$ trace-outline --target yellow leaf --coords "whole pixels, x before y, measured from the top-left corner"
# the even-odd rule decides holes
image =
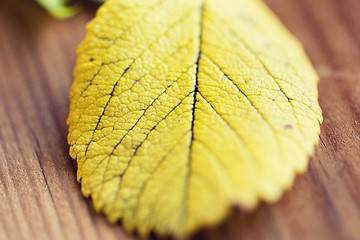
[[[104,212],[111,223],[120,220],[128,231],[136,230],[143,236],[153,230],[158,234],[185,237],[202,227],[215,224],[225,217],[234,204],[251,210],[262,200],[272,202],[278,199],[284,190],[292,185],[295,174],[306,169],[308,158],[318,140],[319,124],[322,120],[321,113],[317,100],[317,76],[306,57],[301,46],[285,29],[260,0],[109,0],[99,11],[96,18],[87,27],[88,35],[78,49],[78,61],[74,72],[75,80],[70,94],[71,102],[70,113],[68,118],[70,155],[78,161],[78,179],[81,183],[83,195],[91,196],[96,210]]]

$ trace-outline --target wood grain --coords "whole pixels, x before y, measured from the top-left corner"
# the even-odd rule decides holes
[[[0,239],[138,239],[125,233],[120,225],[110,225],[101,214],[95,213],[90,202],[81,196],[79,184],[75,180],[75,165],[68,155],[66,118],[68,113],[68,94],[72,79],[72,71],[76,61],[75,48],[85,35],[85,24],[94,16],[95,8],[89,8],[73,18],[60,21],[52,19],[32,1],[26,0],[0,1]],[[324,122],[321,127],[321,141],[311,159],[307,173],[298,177],[292,189],[286,193],[278,203],[272,205],[262,204],[254,213],[246,213],[236,210],[217,228],[204,230],[195,235],[192,239],[327,239],[360,239],[360,17],[360,0],[268,0],[266,1],[304,46],[321,79],[320,86],[320,104],[323,110]]]

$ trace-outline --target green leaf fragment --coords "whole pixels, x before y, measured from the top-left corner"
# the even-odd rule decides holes
[[[36,0],[44,9],[48,11],[48,12],[52,17],[60,19],[67,18],[72,16],[77,12],[79,8],[78,5],[69,6],[69,1],[67,0]],[[93,2],[100,3],[100,4],[105,2],[107,0],[90,0]]]
[[[77,6],[67,6],[68,2],[67,0],[36,0],[37,2],[47,10],[50,15],[56,18],[66,18],[71,16],[75,14],[77,8],[75,7]]]

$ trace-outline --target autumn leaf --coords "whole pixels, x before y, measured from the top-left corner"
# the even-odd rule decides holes
[[[260,200],[274,202],[292,185],[296,173],[303,172],[318,140],[319,124],[322,120],[317,91],[318,78],[299,43],[290,35],[261,1],[251,0],[109,0],[99,10],[97,16],[87,27],[88,35],[78,49],[78,60],[74,73],[75,78],[70,95],[71,103],[68,121],[70,154],[78,163],[78,176],[83,194],[93,199],[95,209],[105,213],[110,222],[122,221],[124,227],[129,231],[137,230],[141,235],[148,235],[152,230],[161,235],[187,236],[202,227],[216,224],[227,215],[234,204],[246,209],[254,209]]]

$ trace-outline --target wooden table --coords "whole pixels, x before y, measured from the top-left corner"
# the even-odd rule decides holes
[[[68,93],[72,82],[72,71],[76,60],[75,49],[84,36],[86,22],[94,16],[95,7],[90,7],[71,19],[59,21],[52,19],[31,0],[1,0],[0,7],[0,239],[138,239],[125,233],[121,226],[108,224],[103,215],[95,213],[90,202],[81,196],[79,185],[76,181],[74,164],[68,155],[67,136]],[[292,189],[286,193],[278,203],[272,205],[262,204],[254,213],[244,213],[234,210],[233,214],[217,228],[204,230],[195,235],[194,239],[324,239],[360,239],[360,0],[267,0],[267,2],[304,46],[321,79],[320,86],[320,103],[323,110],[324,122],[321,127],[321,141],[311,159],[307,173],[298,177]]]

